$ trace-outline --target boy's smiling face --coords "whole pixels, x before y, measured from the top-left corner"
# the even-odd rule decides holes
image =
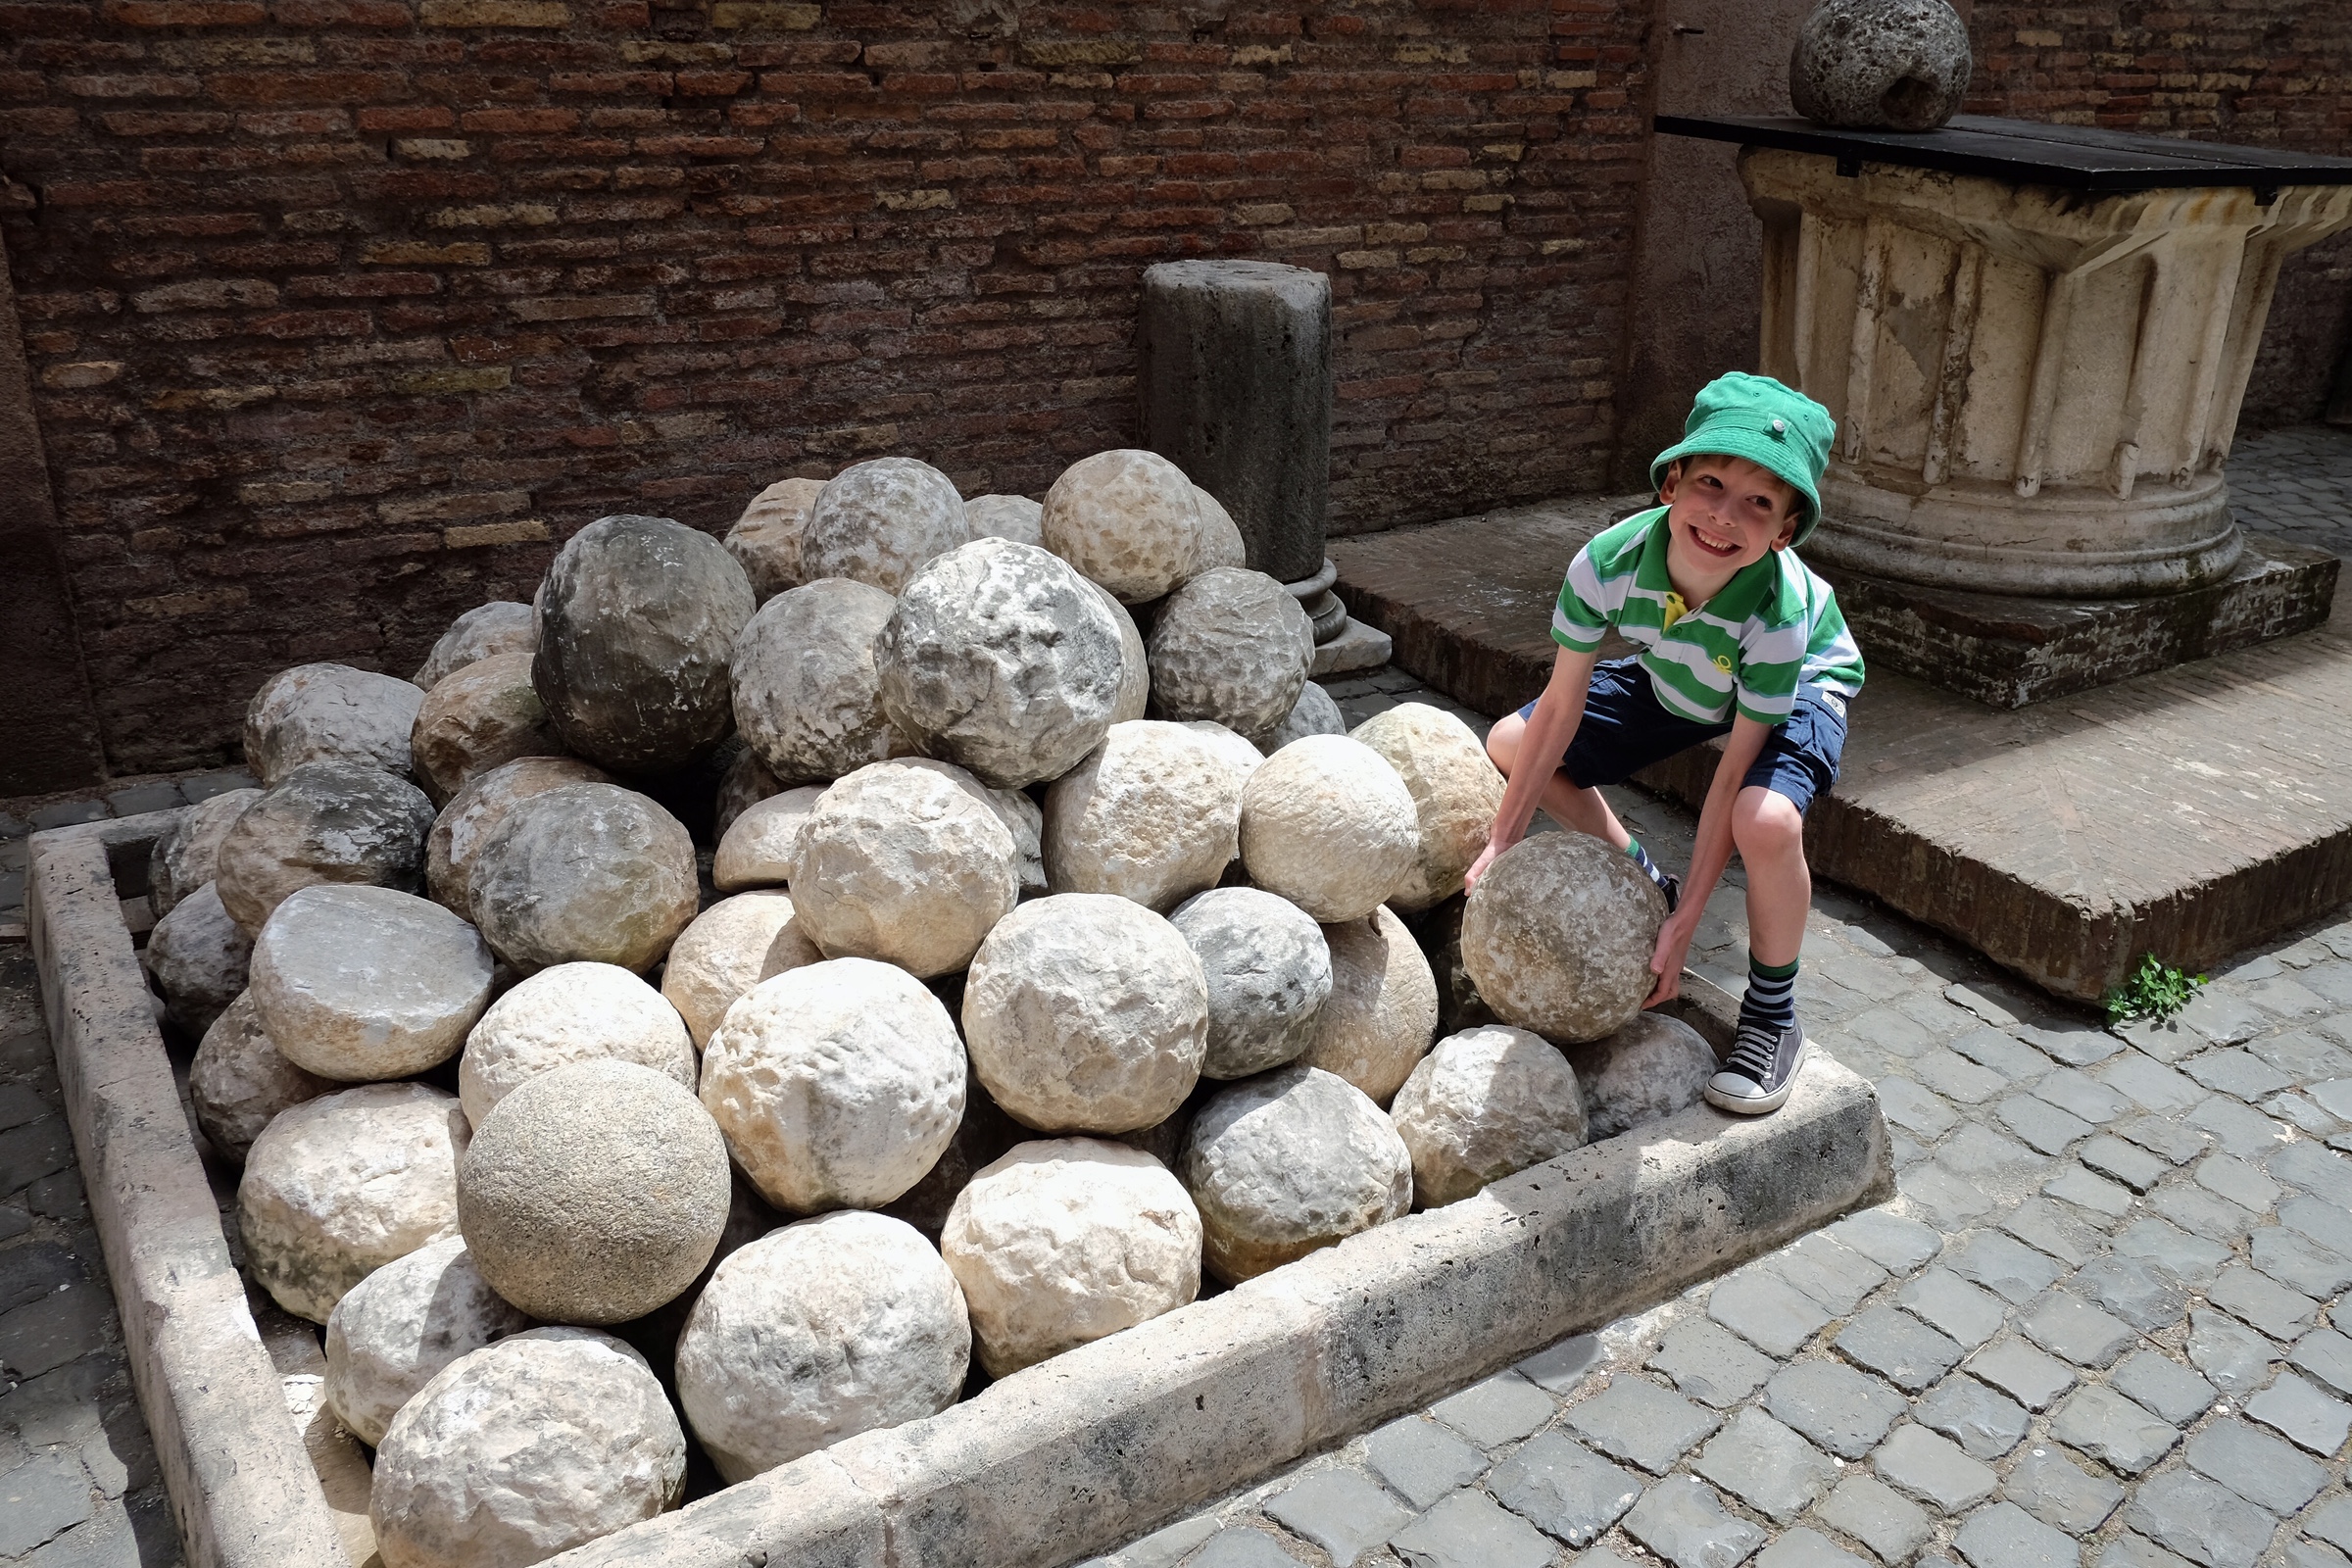
[[[1678,592],[1694,607],[1721,589],[1741,569],[1791,542],[1802,505],[1794,488],[1761,466],[1735,456],[1696,454],[1670,465],[1658,494],[1668,506],[1668,572]]]

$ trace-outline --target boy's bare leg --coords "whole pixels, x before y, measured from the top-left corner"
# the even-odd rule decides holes
[[[1775,967],[1794,962],[1799,956],[1810,901],[1810,878],[1802,842],[1803,816],[1788,798],[1767,788],[1753,785],[1742,787],[1734,805],[1733,837],[1746,874],[1746,899],[1750,952],[1757,960]]]
[[[1540,796],[1543,808],[1562,825],[1603,840],[1622,851],[1632,839],[1597,789],[1577,787],[1556,765]],[[1497,721],[1490,732],[1486,750],[1506,778],[1511,775],[1527,722],[1514,712]]]

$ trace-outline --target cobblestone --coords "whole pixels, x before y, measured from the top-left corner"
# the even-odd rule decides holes
[[[1756,1408],[1745,1408],[1699,1451],[1691,1465],[1695,1472],[1782,1525],[1788,1523],[1821,1496],[1837,1479],[1839,1467],[1794,1432]]]
[[[1533,1439],[1494,1472],[1489,1488],[1502,1504],[1572,1547],[1585,1545],[1605,1532],[1642,1494],[1644,1484],[1638,1475],[1599,1457],[1554,1432]]]
[[[1959,1514],[1990,1494],[1997,1485],[1996,1473],[1949,1441],[1917,1425],[1898,1426],[1872,1458],[1877,1475],[1903,1492],[1949,1514]]]
[[[2054,1410],[2049,1432],[2059,1442],[2100,1460],[2125,1477],[2135,1476],[2151,1467],[2180,1440],[2178,1428],[2108,1386],[2093,1384],[2079,1389]]]
[[[1818,1511],[1821,1519],[1833,1529],[1858,1541],[1886,1562],[1902,1562],[1933,1537],[1933,1523],[1926,1511],[1883,1483],[1868,1475],[1853,1475],[1839,1483]]]
[[[2143,1349],[2133,1353],[2116,1367],[2109,1381],[2115,1390],[2176,1426],[2184,1426],[2206,1410],[2218,1397],[2216,1388],[2198,1373],[2155,1351]]]
[[[2256,1395],[2243,1406],[2248,1417],[2269,1427],[2324,1459],[2341,1447],[2348,1432],[2352,1432],[2352,1407],[2321,1391],[2293,1373],[2282,1373],[2271,1387]]]
[[[1995,1461],[2015,1447],[2031,1426],[2031,1415],[2015,1401],[1967,1376],[1945,1379],[1914,1408],[1914,1417],[1922,1424],[1957,1442],[1972,1456],[1987,1462]]]
[[[2044,1524],[2077,1536],[2096,1530],[2114,1511],[2124,1497],[2123,1488],[2107,1477],[2084,1470],[2054,1448],[2036,1446],[2017,1463],[2003,1483],[2003,1497],[2021,1506]]]
[[[2328,1478],[2322,1467],[2280,1440],[2236,1419],[2223,1419],[2206,1428],[2185,1444],[2183,1459],[2191,1469],[2225,1486],[2254,1503],[2281,1516],[2293,1513],[2314,1496]]]

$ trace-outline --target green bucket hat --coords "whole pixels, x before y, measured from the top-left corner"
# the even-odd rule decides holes
[[[1802,511],[1791,543],[1802,544],[1818,524],[1821,509],[1817,486],[1827,465],[1836,424],[1823,405],[1770,377],[1733,371],[1716,378],[1697,394],[1682,440],[1654,458],[1650,472],[1653,488],[1661,484],[1667,465],[1691,455],[1735,456],[1752,462],[1789,483],[1802,497]]]

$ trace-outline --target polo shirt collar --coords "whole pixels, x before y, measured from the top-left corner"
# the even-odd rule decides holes
[[[1770,602],[1780,585],[1782,552],[1770,552],[1761,560],[1740,570],[1710,600],[1687,608],[1688,616],[1703,612],[1717,619],[1740,623]],[[1668,567],[1669,528],[1666,521],[1669,509],[1660,507],[1648,530],[1635,575],[1636,586],[1663,595],[1675,592]]]

